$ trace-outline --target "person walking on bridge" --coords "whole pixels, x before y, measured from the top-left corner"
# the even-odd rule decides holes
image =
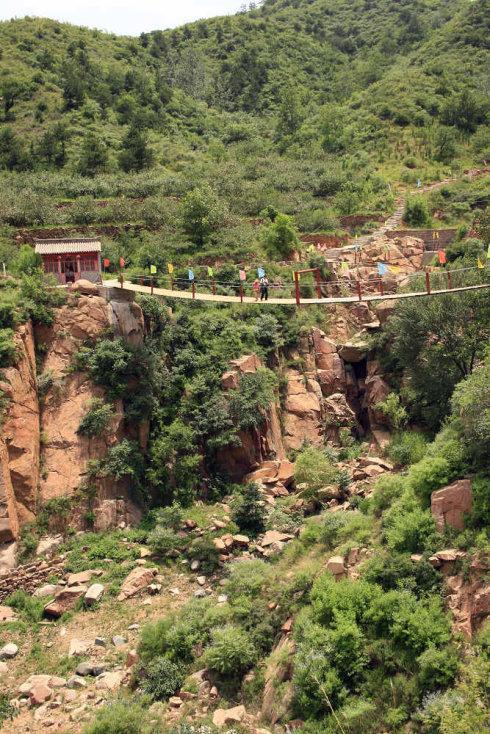
[[[256,303],[257,302],[259,297],[259,293],[261,288],[260,284],[259,279],[256,278],[253,282],[252,285],[253,292]]]
[[[268,299],[269,282],[268,277],[264,275],[260,280],[260,300],[263,301],[263,300],[267,301]]]

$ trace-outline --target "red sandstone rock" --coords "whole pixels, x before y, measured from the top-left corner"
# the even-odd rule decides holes
[[[431,498],[431,509],[437,528],[442,533],[446,524],[460,530],[464,528],[464,514],[470,512],[472,507],[472,499],[471,482],[468,478],[457,481],[446,487],[432,493]]]
[[[153,569],[139,567],[132,570],[123,582],[117,600],[121,601],[134,596],[146,589],[153,581],[155,570]]]
[[[329,558],[326,565],[326,569],[332,573],[336,578],[344,575],[346,571],[344,560],[343,556],[334,556]]]
[[[36,706],[40,705],[44,703],[52,697],[53,691],[47,685],[39,684],[33,687],[29,692],[29,699],[32,706]]]
[[[44,607],[44,612],[46,616],[58,618],[59,617],[66,612],[74,608],[77,601],[82,597],[83,597],[87,590],[87,586],[71,586],[73,587],[64,588],[56,594],[55,599]]]

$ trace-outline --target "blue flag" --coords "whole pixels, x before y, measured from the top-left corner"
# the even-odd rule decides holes
[[[191,269],[189,269],[188,272],[188,277],[190,281],[193,281],[195,277],[194,275],[194,271]]]
[[[258,267],[257,271],[259,279],[265,277],[265,271],[262,267]]]
[[[378,263],[377,266],[378,274],[382,276],[386,274],[388,271],[388,266],[384,263]]]

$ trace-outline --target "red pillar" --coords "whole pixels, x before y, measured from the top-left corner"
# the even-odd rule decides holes
[[[195,299],[195,283],[196,282],[192,281],[192,298]]]
[[[76,258],[77,267],[77,271],[78,279],[80,279],[81,273],[81,269],[80,262],[81,260],[80,255],[77,255]]]
[[[362,301],[362,294],[361,287],[361,283],[358,279],[358,281],[356,281],[356,288],[358,296],[359,301]]]
[[[430,281],[430,275],[429,271],[426,271],[425,276],[426,288],[427,294],[430,294],[431,292]]]
[[[384,285],[382,280],[380,280],[379,283],[379,288],[381,295],[384,295]]]
[[[240,283],[240,300],[242,304],[243,302],[243,295],[244,297],[243,285],[244,284]]]
[[[317,296],[320,300],[322,298],[321,283],[321,275],[319,270],[315,270],[315,276],[316,286]]]
[[[216,283],[213,281],[211,285],[212,290],[212,294],[215,295],[216,295]]]
[[[448,269],[447,273],[448,289],[452,289],[452,280],[451,273]]]
[[[150,279],[150,283],[151,293],[153,295],[154,284],[154,280],[152,276]]]
[[[298,307],[300,304],[300,293],[299,278],[299,274],[296,270],[294,273],[295,290],[295,294],[296,304]]]

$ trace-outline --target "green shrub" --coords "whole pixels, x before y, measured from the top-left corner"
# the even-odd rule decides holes
[[[194,539],[189,546],[187,556],[192,560],[198,560],[200,563],[200,569],[207,574],[212,573],[218,568],[220,561],[220,554],[213,542],[213,537],[206,535],[202,537]]]
[[[389,445],[386,450],[388,457],[396,464],[402,466],[407,466],[413,464],[422,460],[426,452],[427,446],[427,442],[423,434],[417,432],[407,431],[402,431],[394,434],[391,439]]]
[[[231,600],[241,596],[248,596],[253,598],[259,595],[261,590],[267,582],[271,572],[270,566],[263,561],[257,559],[248,561],[241,561],[233,565],[230,570],[225,589]]]
[[[424,505],[429,505],[432,492],[448,484],[452,476],[449,462],[444,458],[437,456],[426,456],[419,462],[411,466],[408,475],[408,481],[410,486],[418,497],[423,501]]]
[[[213,630],[211,643],[204,651],[203,660],[206,666],[219,674],[227,676],[238,676],[251,667],[257,658],[257,651],[247,633],[239,627],[234,625],[229,625],[221,629]]]
[[[262,532],[265,528],[265,518],[266,514],[263,500],[256,483],[251,482],[247,484],[235,495],[233,507],[232,518],[240,530],[254,534]]]
[[[385,591],[394,590],[407,590],[418,596],[440,592],[441,582],[441,576],[431,564],[424,560],[414,563],[409,556],[393,553],[387,555],[379,555],[371,559],[363,569],[363,578],[370,583],[377,584]]]
[[[472,482],[473,503],[471,515],[471,521],[473,525],[477,527],[488,528],[490,525],[490,476],[482,475],[477,475]]]
[[[405,426],[408,420],[408,415],[406,410],[401,403],[399,395],[397,393],[391,392],[386,398],[385,400],[378,402],[375,406],[375,408],[388,418],[391,428],[395,430],[399,430]]]
[[[450,638],[450,626],[447,616],[443,610],[441,599],[437,597],[430,597],[424,600],[417,600],[412,596],[404,595],[405,603],[400,605],[394,613],[392,622],[390,626],[390,632],[395,643],[416,657],[430,647],[435,647],[446,644]]]
[[[297,457],[295,464],[295,481],[297,485],[303,484],[307,485],[306,496],[313,496],[321,489],[330,485],[338,485],[340,478],[340,474],[332,459],[325,450],[310,446],[303,450]]]
[[[138,670],[138,677],[142,690],[151,697],[154,701],[165,701],[179,690],[183,682],[185,675],[185,669],[183,665],[171,661],[168,657],[162,656],[158,656],[149,663]]]
[[[381,591],[378,587],[363,580],[355,581],[344,579],[337,582],[331,574],[322,574],[315,582],[311,592],[311,600],[313,616],[320,624],[329,625],[337,618],[342,617],[350,618],[358,622],[362,620],[365,611]]]
[[[5,693],[0,693],[0,726],[8,719],[13,719],[17,714],[17,710],[10,702],[10,696]]]
[[[40,622],[43,617],[43,611],[46,601],[46,600],[34,598],[22,590],[18,589],[5,599],[5,604],[13,608],[19,612],[22,619],[32,624]]]
[[[392,505],[395,500],[399,499],[405,490],[406,481],[404,477],[400,475],[391,475],[387,474],[382,476],[377,480],[374,493],[372,499],[372,506],[374,513],[378,516]]]
[[[407,224],[416,227],[421,227],[430,226],[431,220],[428,208],[427,201],[421,197],[409,197],[406,201],[403,219]]]
[[[146,710],[142,706],[138,704],[116,701],[99,710],[96,714],[95,720],[84,728],[83,734],[142,734],[143,732],[147,716]]]
[[[78,434],[90,437],[102,436],[107,430],[114,413],[111,405],[104,403],[101,399],[95,398],[90,402],[89,411],[84,415],[77,430]]]
[[[459,666],[459,662],[457,654],[454,648],[448,647],[441,649],[437,649],[430,647],[423,652],[417,659],[419,668],[418,679],[421,689],[425,692],[432,691],[439,688],[446,688],[453,682],[456,677]]]
[[[417,500],[411,492],[407,492],[384,514],[383,521],[384,538],[389,548],[394,551],[411,553],[422,552],[426,550],[431,550],[436,540],[435,524],[430,511],[420,507]]]
[[[175,531],[170,528],[165,527],[161,525],[157,525],[148,535],[147,543],[153,552],[163,557],[174,552],[181,550],[184,544],[183,540]]]
[[[15,363],[16,355],[16,350],[14,340],[14,331],[9,328],[0,328],[0,368],[4,368],[10,366]]]

